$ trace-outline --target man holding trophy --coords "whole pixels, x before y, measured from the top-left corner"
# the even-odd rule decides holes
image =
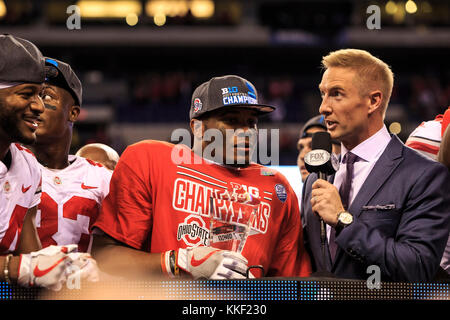
[[[215,279],[240,279],[248,277],[301,277],[310,275],[310,259],[303,246],[302,228],[296,196],[285,177],[273,170],[251,161],[256,144],[258,115],[273,111],[274,107],[259,104],[255,87],[248,81],[235,75],[213,78],[197,87],[191,99],[190,122],[194,142],[192,149],[182,144],[174,145],[163,141],[145,140],[130,146],[123,153],[112,176],[109,194],[103,203],[102,210],[94,226],[93,255],[104,272],[129,279],[141,279],[164,276]]]

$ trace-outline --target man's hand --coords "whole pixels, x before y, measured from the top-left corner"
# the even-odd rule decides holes
[[[60,290],[65,282],[72,277],[77,277],[91,281],[98,281],[98,269],[95,261],[88,253],[76,253],[77,245],[55,246],[52,245],[41,250],[27,254],[21,254],[20,261],[18,279],[18,284],[25,287],[34,286],[44,287],[56,291]]]
[[[186,249],[178,249],[177,265],[183,270],[191,274],[194,279],[204,278],[217,280],[220,279],[246,279],[247,262],[248,263],[247,259],[240,254],[235,252],[210,247],[200,246]]]
[[[344,207],[343,207],[339,193],[336,187],[327,181],[322,179],[318,179],[313,183],[312,187],[311,198],[311,202],[312,210],[318,214],[322,218],[324,222],[333,227],[335,227],[337,223],[337,217],[339,213],[345,211]]]

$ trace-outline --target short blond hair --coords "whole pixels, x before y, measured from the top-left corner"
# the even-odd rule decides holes
[[[356,83],[360,89],[360,94],[366,94],[369,90],[378,89],[382,92],[383,98],[382,104],[381,104],[383,112],[385,112],[387,108],[392,92],[394,79],[394,75],[389,66],[383,61],[364,50],[354,49],[342,49],[330,53],[322,58],[322,66],[325,70],[331,67],[338,67],[349,68],[355,71],[357,75]]]

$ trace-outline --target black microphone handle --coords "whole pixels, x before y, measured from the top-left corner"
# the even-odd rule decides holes
[[[326,225],[322,218],[320,216],[320,230],[321,228],[320,234],[323,260],[323,261],[325,265],[326,257],[326,243],[327,239],[326,234]],[[327,176],[326,174],[322,172],[318,172],[318,178],[327,181]]]

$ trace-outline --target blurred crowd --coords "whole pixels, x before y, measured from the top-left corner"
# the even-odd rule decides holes
[[[150,129],[152,123],[169,124],[186,122],[189,118],[187,113],[193,88],[209,78],[209,74],[178,70],[180,71],[157,72],[138,75],[130,74],[128,78],[109,78],[98,71],[82,73],[85,99],[85,110],[100,105],[105,105],[112,109],[113,123],[128,124],[148,124]],[[404,142],[410,133],[409,128],[415,128],[421,121],[433,119],[436,114],[442,113],[450,103],[450,83],[449,76],[430,71],[425,73],[396,74],[396,81],[386,119],[387,126],[394,121],[401,123],[404,129],[398,135]],[[320,94],[315,85],[320,74],[298,77],[286,75],[263,75],[248,76],[260,89],[259,93],[264,103],[276,106],[277,110],[261,120],[264,123],[276,126],[280,123],[298,124],[299,130],[306,121],[317,114],[320,103]],[[121,153],[127,144],[117,136],[111,137],[107,130],[109,123],[96,122],[88,128],[79,124],[79,132],[90,131],[87,139],[80,135],[74,139],[74,148],[93,141],[99,141],[113,146]],[[299,132],[286,131],[280,130],[280,164],[295,165],[297,151],[295,147]],[[150,130],[148,139],[152,137]]]
[[[111,101],[116,111],[115,121],[136,123],[137,122],[182,122],[187,120],[186,110],[194,87],[209,76],[179,71],[178,72],[156,73],[147,74],[123,83],[122,91],[127,92],[127,99],[120,98],[114,101],[109,97],[105,97],[105,102]],[[312,80],[288,76],[269,76],[263,77],[257,76],[253,81],[264,84],[260,93],[265,103],[276,106],[277,110],[265,120],[274,123],[280,122],[302,123],[317,114],[320,101],[320,95]],[[401,108],[407,116],[406,120],[418,123],[424,119],[431,119],[436,114],[442,111],[450,102],[450,82],[446,79],[440,79],[437,74],[431,73],[427,74],[397,75],[401,80],[394,88],[391,104]],[[316,78],[318,75],[311,75],[311,79]],[[89,85],[86,89],[89,96]],[[107,86],[108,82],[103,85]]]

